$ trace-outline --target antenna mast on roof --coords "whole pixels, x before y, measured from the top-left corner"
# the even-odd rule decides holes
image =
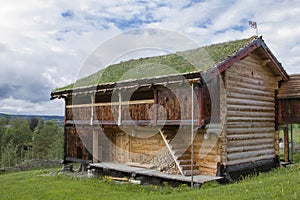
[[[249,21],[249,26],[254,29],[256,30],[256,36],[258,36],[258,31],[257,22],[253,21]]]

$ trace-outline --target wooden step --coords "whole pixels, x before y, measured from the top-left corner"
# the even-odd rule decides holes
[[[177,158],[180,160],[187,160],[191,159],[191,154],[189,153],[185,153],[179,156],[181,157]]]
[[[172,149],[172,150],[175,156],[176,155],[178,157],[184,154],[186,154],[184,153],[188,150],[184,149]]]
[[[189,164],[185,164],[187,165],[180,165],[183,171],[184,170],[190,170],[191,169],[191,165]],[[194,169],[196,169],[196,167],[194,164]]]
[[[163,135],[165,134],[160,130],[159,129],[160,134],[162,137],[162,138],[164,141],[169,151],[172,156],[173,160],[174,160],[177,167],[181,174],[184,175],[184,174],[180,165],[178,162],[178,156],[175,156],[171,146],[168,144],[171,142],[166,139],[167,137],[167,135]]]
[[[191,170],[183,170],[184,175],[187,176],[191,176],[192,172]],[[194,171],[193,169],[193,175],[199,175],[200,174],[200,170],[195,169]]]
[[[189,145],[182,143],[179,144],[171,142],[170,144],[169,142],[170,147],[171,147],[175,149],[189,149],[190,145]]]
[[[183,159],[181,160],[180,158],[178,161],[181,167],[181,165],[190,165],[191,164],[191,160],[189,159],[185,159],[187,160]]]

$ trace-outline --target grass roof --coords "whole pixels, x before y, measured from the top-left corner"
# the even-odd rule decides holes
[[[74,88],[88,86],[134,79],[148,78],[166,75],[182,74],[190,72],[201,71],[205,71],[232,55],[252,41],[255,37],[215,44],[195,49],[166,55],[151,57],[136,59],[118,63],[119,64],[114,64],[93,74],[79,80],[74,83],[61,88],[56,89],[53,91],[61,91]]]

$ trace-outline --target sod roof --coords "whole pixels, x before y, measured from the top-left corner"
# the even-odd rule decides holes
[[[111,65],[93,74],[79,80],[74,83],[61,88],[58,88],[54,90],[56,92],[82,87],[122,81],[129,80],[133,80],[169,75],[182,74],[192,72],[204,72],[209,69],[212,68],[229,57],[233,55],[238,51],[246,46],[258,37],[254,36],[249,38],[210,45],[186,51],[184,51],[166,55],[143,58],[126,61]]]

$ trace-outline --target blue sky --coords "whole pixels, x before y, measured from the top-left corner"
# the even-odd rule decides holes
[[[188,1],[184,0],[174,1],[169,0],[163,1],[117,1],[113,0],[107,1],[87,1],[83,0],[65,1],[44,1],[34,0],[22,1],[12,0],[1,2],[0,13],[0,57],[1,61],[0,86],[0,112],[9,113],[32,114],[56,114],[63,115],[63,101],[49,101],[50,93],[52,89],[74,82],[78,76],[82,64],[92,51],[98,46],[124,32],[140,28],[166,29],[182,34],[196,42],[200,46],[219,42],[250,37],[255,34],[255,30],[248,26],[248,20],[257,21],[259,35],[262,35],[266,43],[284,67],[288,73],[300,73],[300,1],[263,1],[259,0],[229,1],[216,0]]]

